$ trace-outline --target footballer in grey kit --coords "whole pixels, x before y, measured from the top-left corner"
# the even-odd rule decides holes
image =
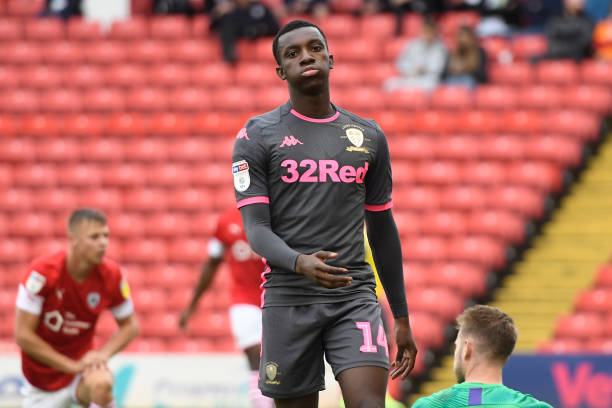
[[[374,121],[361,118],[332,104],[329,97],[329,71],[333,66],[333,58],[328,52],[325,36],[317,26],[297,19],[283,27],[274,39],[273,48],[279,77],[288,83],[290,101],[275,110],[249,120],[237,136],[234,148],[232,170],[237,200],[251,247],[267,261],[264,277],[262,354],[259,385],[264,395],[274,398],[277,407],[317,407],[319,390],[324,389],[323,355],[329,362],[340,385],[346,406],[383,407],[389,363],[387,340],[382,325],[380,307],[376,301],[374,273],[365,260],[363,237],[364,219],[381,280],[395,318],[395,330],[398,352],[393,363],[392,377],[406,377],[414,365],[416,350],[409,323],[403,282],[401,246],[391,210],[392,177],[388,148],[384,134]]]

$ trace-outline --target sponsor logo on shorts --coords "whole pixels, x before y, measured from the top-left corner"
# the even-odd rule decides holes
[[[279,385],[280,383],[281,382],[276,379],[280,374],[278,370],[278,364],[273,362],[267,362],[265,366],[266,375],[267,379],[265,381],[266,385],[267,384]]]

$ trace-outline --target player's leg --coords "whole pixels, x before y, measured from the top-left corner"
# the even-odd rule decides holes
[[[387,383],[388,370],[381,367],[373,366],[363,366],[344,370],[338,375],[337,379],[340,384],[345,405],[346,408],[381,408],[385,407],[385,399]]]
[[[327,313],[334,316],[334,324],[328,327],[324,334],[324,343],[326,357],[332,368],[341,388],[346,408],[377,407],[384,407],[389,363],[387,338],[383,327],[380,306],[376,300],[359,299],[328,306]]]
[[[76,390],[76,396],[79,403],[90,408],[116,408],[116,406],[112,392],[113,383],[114,381],[112,373],[106,365],[100,365],[95,367],[87,369],[83,374],[82,379]]]
[[[318,392],[325,389],[322,332],[326,322],[319,313],[320,305],[265,307],[263,311],[263,328],[262,351],[259,376],[259,386],[263,394],[274,399],[277,407],[316,408],[318,403]]]
[[[273,408],[273,400],[267,397],[263,396],[258,386],[261,345],[262,323],[261,308],[257,306],[249,304],[235,304],[230,309],[230,321],[233,334],[236,344],[245,352],[248,362],[250,370],[248,383],[249,387],[249,397],[253,408]]]

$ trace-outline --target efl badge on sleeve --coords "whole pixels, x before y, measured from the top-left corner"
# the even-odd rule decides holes
[[[244,160],[232,163],[232,171],[234,179],[234,185],[237,192],[243,192],[247,190],[250,185],[250,181],[249,168],[248,163]]]
[[[30,294],[35,295],[39,293],[44,286],[46,282],[45,276],[34,270],[32,270],[26,282],[25,287]]]
[[[123,278],[120,284],[120,290],[122,295],[125,299],[129,299],[131,294],[130,288],[126,280],[124,279]]]
[[[346,129],[346,134],[349,140],[354,146],[359,147],[363,144],[364,136],[362,131],[356,128],[350,128]]]
[[[98,305],[100,301],[100,294],[96,292],[92,292],[87,295],[87,302],[89,307],[93,309],[95,309]]]

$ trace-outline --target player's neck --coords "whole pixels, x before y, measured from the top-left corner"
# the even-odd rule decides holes
[[[312,95],[300,93],[298,90],[293,89],[289,89],[292,108],[300,114],[312,118],[325,118],[331,116],[336,112],[330,102],[329,88],[328,87],[316,94]]]
[[[75,281],[80,282],[85,281],[89,276],[93,270],[94,266],[85,260],[79,259],[70,251],[69,251],[66,257],[66,267],[68,272],[72,277]]]
[[[465,377],[465,382],[473,382],[487,384],[503,384],[502,375],[502,368],[498,365],[482,363],[473,366],[466,370]]]

